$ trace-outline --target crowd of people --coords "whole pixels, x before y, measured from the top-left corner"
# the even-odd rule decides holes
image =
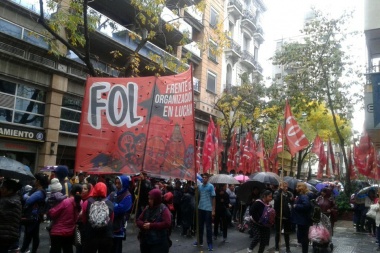
[[[105,252],[118,253],[122,252],[123,241],[126,237],[126,222],[130,219],[134,220],[140,231],[138,237],[141,253],[160,252],[169,252],[172,243],[170,236],[172,228],[181,227],[181,235],[188,237],[197,236],[194,246],[203,246],[205,229],[207,249],[213,252],[213,242],[218,239],[223,243],[228,243],[228,228],[243,222],[245,212],[249,215],[251,223],[249,233],[252,240],[246,252],[251,252],[259,244],[259,252],[263,252],[268,244],[272,228],[263,224],[261,219],[268,207],[273,207],[276,213],[274,226],[275,230],[275,248],[278,253],[281,229],[285,240],[286,253],[290,253],[289,235],[295,231],[303,253],[308,252],[309,242],[308,231],[312,223],[310,216],[313,200],[317,203],[323,213],[331,217],[332,224],[335,220],[336,207],[331,188],[327,187],[317,194],[309,191],[305,183],[299,182],[294,190],[289,190],[287,182],[282,182],[278,185],[268,185],[266,189],[253,188],[248,202],[241,201],[235,192],[239,185],[215,184],[208,183],[210,175],[206,173],[202,175],[202,183],[186,182],[179,180],[165,181],[157,179],[149,179],[145,171],[136,177],[121,175],[109,177],[100,176],[96,177],[81,173],[69,180],[67,166],[58,166],[51,176],[37,172],[33,187],[23,186],[13,180],[7,179],[2,182],[0,200],[0,219],[6,221],[0,225],[0,253],[19,248],[21,253],[27,252],[36,253],[39,246],[39,232],[42,221],[49,221],[47,228],[50,238],[50,253],[62,252],[69,253],[76,251],[80,253]],[[358,220],[357,229],[363,227]]]

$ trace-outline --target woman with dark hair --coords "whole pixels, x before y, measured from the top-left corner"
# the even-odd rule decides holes
[[[137,219],[136,223],[140,230],[139,236],[140,244],[140,253],[168,253],[170,245],[169,237],[169,233],[171,226],[171,215],[169,210],[162,202],[162,192],[158,189],[154,189],[149,192],[148,197],[148,205]]]
[[[296,191],[298,195],[295,200],[292,211],[292,219],[293,223],[297,224],[297,240],[301,243],[302,247],[302,253],[307,253],[308,251],[309,240],[308,237],[309,228],[311,224],[310,214],[311,210],[311,204],[308,195],[309,190],[304,182],[298,182],[296,187]]]
[[[333,231],[335,221],[336,221],[337,212],[337,208],[334,197],[332,195],[332,190],[328,188],[324,188],[321,190],[321,194],[320,196],[316,198],[316,202],[320,208],[322,213],[326,215],[330,218],[332,231]]]
[[[52,224],[51,228],[50,233],[51,244],[50,253],[61,253],[61,249],[65,253],[72,253],[73,251],[72,243],[74,240],[74,233],[77,219],[81,210],[81,198],[82,186],[79,184],[74,184],[71,188],[70,193],[70,197],[65,199],[56,206],[49,210],[48,214],[51,219]]]
[[[2,184],[0,188],[0,246],[0,253],[7,253],[11,249],[13,245],[17,244],[20,236],[20,232],[19,230],[20,226],[21,214],[22,207],[21,200],[17,192],[21,189],[22,185],[13,180],[5,180]]]
[[[25,203],[23,209],[23,213],[22,222],[25,227],[25,231],[23,243],[20,251],[25,252],[28,248],[31,241],[33,240],[31,253],[36,253],[39,246],[40,241],[39,236],[40,223],[43,219],[42,212],[45,206],[45,202],[46,194],[45,190],[48,186],[48,175],[42,173],[38,173],[34,175],[35,177],[35,181],[33,189],[28,193],[24,195],[24,199]]]
[[[252,218],[253,222],[252,232],[253,234],[253,238],[247,251],[249,253],[251,253],[256,245],[260,242],[258,253],[263,253],[266,245],[269,245],[270,233],[270,228],[262,225],[259,221],[264,211],[265,206],[269,205],[269,202],[272,201],[272,191],[266,189],[262,194],[260,199],[256,200],[251,206],[249,212]]]

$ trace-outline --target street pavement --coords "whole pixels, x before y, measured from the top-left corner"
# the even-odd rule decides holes
[[[378,247],[375,242],[375,238],[370,236],[366,233],[356,233],[351,221],[338,221],[335,225],[332,241],[334,246],[333,253],[364,253],[375,252]],[[246,253],[251,240],[247,233],[241,233],[235,228],[229,228],[228,233],[228,243],[223,243],[220,236],[219,240],[214,241],[214,252],[227,253]],[[203,247],[194,247],[193,244],[195,240],[195,237],[188,238],[180,235],[181,228],[174,228],[172,234],[171,239],[174,245],[170,248],[170,252],[177,253],[200,253],[207,252],[207,244],[205,243]],[[123,252],[128,253],[139,253],[139,243],[137,239],[137,234],[138,230],[132,223],[128,228],[127,238],[124,242],[123,247]],[[38,253],[49,253],[49,243],[50,245],[48,234],[45,228],[47,224],[42,222],[40,232],[41,241]],[[291,234],[291,249],[292,253],[300,253],[303,251],[297,245],[296,234]],[[270,245],[266,248],[266,252],[270,253],[274,253],[274,234],[272,234],[270,241]],[[257,253],[258,246],[252,251]],[[281,252],[285,251],[284,245],[281,248]],[[309,247],[309,253],[313,252],[311,247]],[[205,238],[203,242],[207,242]]]

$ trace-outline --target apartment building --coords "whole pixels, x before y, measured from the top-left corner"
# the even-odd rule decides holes
[[[0,154],[17,160],[29,166],[35,171],[46,165],[65,164],[70,168],[74,168],[79,124],[87,70],[84,65],[73,52],[67,51],[66,57],[57,58],[49,53],[49,46],[43,38],[44,29],[37,21],[39,13],[39,2],[31,0],[6,0],[0,2]],[[217,113],[213,105],[217,96],[224,89],[221,84],[222,76],[223,57],[214,55],[212,49],[202,52],[197,46],[197,42],[218,45],[217,41],[212,41],[213,28],[225,14],[223,1],[207,1],[205,11],[201,14],[194,6],[197,2],[190,0],[172,1],[168,0],[160,21],[163,25],[178,19],[181,25],[170,31],[161,30],[161,36],[157,36],[155,40],[146,43],[139,53],[141,60],[141,76],[155,75],[153,71],[146,70],[144,66],[153,60],[151,55],[157,55],[170,60],[172,66],[166,65],[166,75],[178,73],[176,66],[181,66],[180,57],[190,51],[191,55],[188,64],[193,63],[196,112],[196,129],[201,139],[206,131],[210,115],[216,117]],[[116,61],[110,56],[109,52],[117,50],[127,56],[137,48],[137,42],[130,38],[129,33],[137,33],[141,35],[141,31],[133,30],[135,11],[128,0],[112,1],[98,0],[89,2],[91,9],[112,21],[117,28],[112,30],[101,27],[91,34],[91,40],[94,68],[105,76],[116,77],[120,75],[117,67],[123,66],[124,62],[120,60]],[[192,41],[183,47],[178,45],[185,32],[189,34]],[[164,50],[170,44],[174,49],[175,55]],[[254,63],[252,56],[249,60],[250,64]],[[255,34],[252,29],[251,35]]]
[[[229,47],[225,49],[223,59],[222,90],[230,88],[232,86],[237,86],[241,85],[241,80],[240,75],[247,73],[251,82],[254,82],[258,78],[262,77],[263,73],[263,69],[259,62],[259,52],[260,46],[264,41],[264,34],[261,21],[262,16],[266,9],[263,0],[230,0],[225,3],[224,9],[226,16],[224,22],[225,31],[228,35],[230,42]]]
[[[369,135],[376,148],[380,148],[380,86],[378,85],[380,82],[380,16],[378,15],[380,8],[378,1],[374,0],[364,0],[364,30],[367,48],[367,60],[366,83],[364,92],[365,114],[365,130]]]

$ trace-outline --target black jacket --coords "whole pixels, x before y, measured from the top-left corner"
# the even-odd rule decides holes
[[[22,209],[22,206],[20,196],[16,194],[13,195],[8,197],[1,197],[0,200],[0,248],[4,249],[10,246],[19,240],[20,230],[19,232]]]
[[[281,192],[283,197],[282,200],[282,218],[289,219],[290,219],[291,215],[291,208],[293,201],[293,195],[291,192],[287,191],[286,193],[281,190],[279,190],[275,192],[274,197],[274,208],[276,212],[276,217],[279,218],[281,214]]]

